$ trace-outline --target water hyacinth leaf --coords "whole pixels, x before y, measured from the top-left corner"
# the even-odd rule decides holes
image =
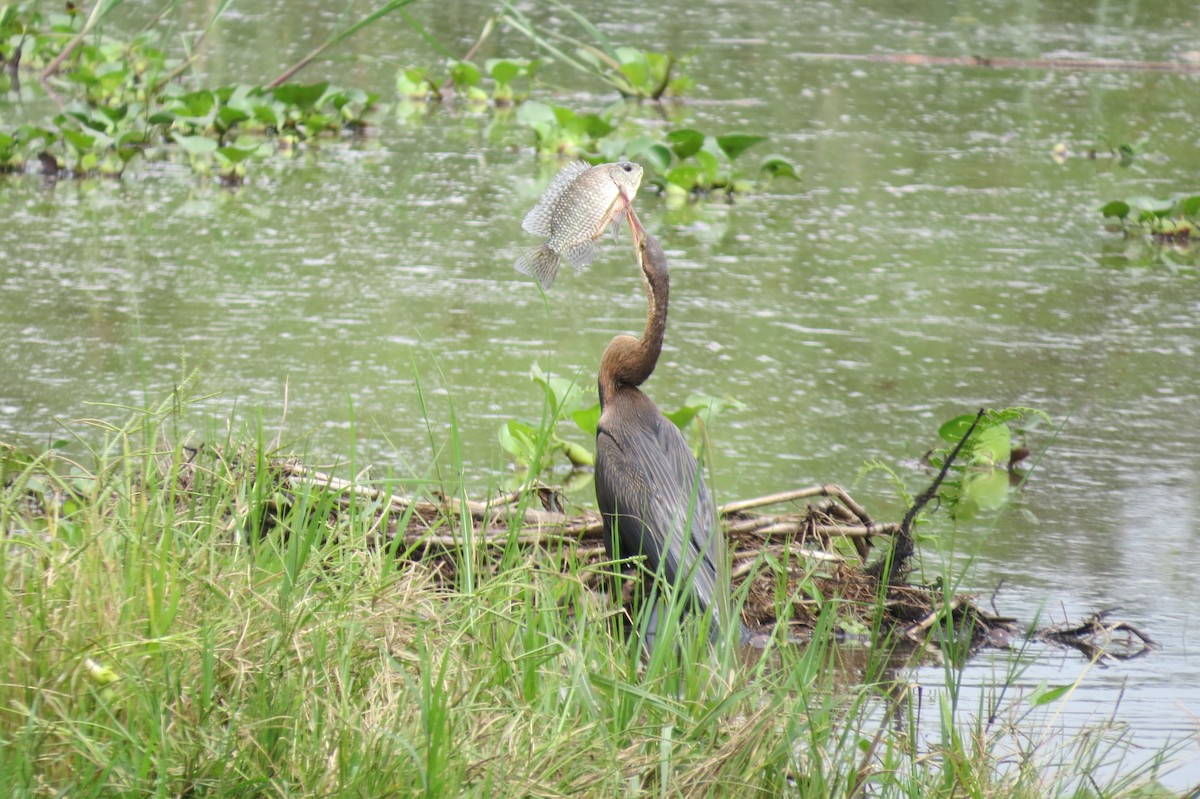
[[[1100,210],[1101,214],[1105,217],[1114,217],[1120,219],[1125,219],[1130,213],[1132,209],[1128,203],[1119,200],[1110,202],[1103,206]]]
[[[230,146],[218,147],[215,152],[219,155],[226,161],[230,163],[240,163],[258,152],[258,147],[242,148]]]
[[[717,181],[719,176],[719,165],[717,156],[706,150],[700,150],[695,153],[694,158],[703,170],[705,185],[710,186],[714,185]]]
[[[329,86],[327,80],[313,84],[283,84],[272,89],[272,94],[275,99],[287,105],[294,106],[303,111],[307,111],[311,109],[321,100]]]
[[[994,511],[1002,507],[1008,499],[1011,484],[1007,470],[996,467],[985,472],[972,474],[966,477],[961,487],[958,507],[959,513],[963,518],[971,518],[975,512],[987,512]]]
[[[1012,451],[1012,434],[1007,424],[1002,423],[986,427],[977,432],[977,441],[975,445],[975,452],[977,457],[982,456],[997,464],[1005,464],[1009,461]]]
[[[319,113],[315,113],[309,115],[304,118],[303,123],[305,131],[309,136],[315,136],[325,131],[336,127],[339,123],[336,119],[327,114]]]
[[[237,124],[250,119],[250,115],[241,109],[229,106],[226,106],[221,108],[217,115],[217,119],[222,129],[227,130]]]
[[[526,466],[532,466],[536,455],[537,431],[530,426],[514,420],[509,420],[499,429],[499,440],[502,448],[519,463]]]
[[[595,466],[595,457],[593,453],[585,447],[576,443],[567,441],[557,442],[574,468]]]
[[[118,106],[102,106],[95,109],[96,115],[105,119],[110,124],[120,122],[130,115],[131,106],[123,104]],[[132,108],[134,117],[141,111],[141,104],[133,104]]]
[[[516,63],[510,60],[494,59],[490,59],[485,62],[485,67],[493,79],[499,84],[509,84],[521,74],[521,67]]]
[[[557,119],[553,110],[546,104],[536,101],[529,101],[522,104],[517,110],[517,117],[520,122],[535,128],[540,125],[557,125]]]
[[[702,410],[702,406],[698,405],[685,405],[674,411],[670,412],[664,412],[664,416],[674,424],[679,430],[685,430]]]
[[[649,166],[657,173],[661,174],[671,167],[671,162],[675,160],[665,144],[660,144],[647,136],[639,136],[630,140],[625,146],[625,152],[632,158],[640,157],[649,162]]]
[[[1178,205],[1179,211],[1182,216],[1188,217],[1192,217],[1200,215],[1200,195],[1183,198]]]
[[[575,122],[580,116],[573,110],[564,106],[557,106],[550,106],[556,122],[560,126],[567,126]]]
[[[951,419],[944,423],[939,427],[938,434],[942,439],[952,444],[957,443],[967,431],[970,427],[975,418],[975,414],[965,414]]]
[[[793,164],[786,159],[780,156],[767,156],[762,162],[760,166],[760,171],[765,173],[773,178],[780,177],[785,177],[799,180],[798,175]]]
[[[701,170],[698,166],[687,164],[675,167],[666,172],[664,176],[669,183],[687,191],[691,191],[698,187]]]
[[[1158,217],[1164,216],[1170,213],[1174,207],[1174,202],[1168,199],[1161,199],[1143,196],[1136,196],[1127,199],[1127,202],[1131,208]]]
[[[62,132],[63,139],[71,145],[75,149],[81,152],[89,151],[96,144],[96,137],[88,135],[76,130],[64,129]]]
[[[594,437],[597,432],[601,411],[599,402],[589,407],[576,411],[571,414],[571,418],[580,429],[588,435]]]
[[[274,104],[261,104],[255,106],[253,110],[253,115],[256,120],[264,125],[275,128],[281,127],[283,123],[283,116]]]
[[[189,154],[194,156],[211,153],[218,149],[218,141],[204,136],[196,135],[188,135],[174,134],[173,139]]]
[[[697,131],[690,129],[671,130],[667,135],[667,139],[675,155],[682,159],[686,159],[696,154],[702,147],[704,143],[704,135]]]
[[[649,83],[649,72],[644,61],[632,61],[621,64],[620,72],[628,81],[631,87],[637,88],[642,87],[646,87]]]
[[[176,105],[179,115],[196,119],[203,119],[209,117],[218,102],[213,92],[204,90],[189,93],[176,98]]]
[[[459,61],[450,69],[450,76],[456,87],[468,87],[477,85],[481,78],[481,74],[478,68],[472,63],[468,61]]]
[[[425,71],[417,68],[404,68],[397,73],[396,83],[397,91],[402,97],[421,99],[429,96],[433,87],[425,76]]]
[[[629,152],[627,148],[628,142],[617,137],[610,137],[601,138],[598,143],[599,148],[599,152],[602,162],[610,162],[623,160]]]
[[[632,63],[643,62],[645,59],[645,52],[639,49],[631,46],[621,46],[614,49],[614,54],[618,62],[623,65]]]
[[[582,119],[587,136],[596,139],[602,139],[606,137],[616,129],[606,118],[594,113],[588,113]]]
[[[93,86],[98,83],[98,79],[93,70],[86,66],[80,66],[66,75],[67,79],[75,83],[86,86]]]
[[[662,53],[654,52],[645,52],[643,56],[653,78],[655,82],[661,81],[665,76],[673,60],[671,56]]]
[[[722,136],[718,136],[716,140],[719,147],[731,161],[736,160],[741,154],[754,145],[766,140],[766,136],[742,134],[728,134]]]

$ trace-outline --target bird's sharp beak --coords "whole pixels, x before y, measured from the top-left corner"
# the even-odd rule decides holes
[[[627,211],[630,229],[632,234],[635,251],[640,252],[646,235],[646,232],[631,204]]]

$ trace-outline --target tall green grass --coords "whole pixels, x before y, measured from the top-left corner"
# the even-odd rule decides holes
[[[1113,736],[1085,736],[1053,749],[1022,733],[1019,704],[982,708],[975,724],[959,721],[954,668],[937,703],[943,717],[918,729],[903,662],[889,659],[884,647],[833,647],[837,603],[828,603],[812,645],[771,644],[765,651],[709,650],[703,635],[687,628],[646,660],[637,642],[614,635],[614,609],[585,585],[591,569],[567,549],[530,551],[513,543],[498,554],[469,546],[469,520],[450,513],[434,527],[461,535],[465,544],[441,566],[379,542],[381,503],[341,503],[333,490],[318,484],[284,492],[270,470],[271,446],[261,428],[197,440],[179,432],[183,403],[174,399],[103,427],[102,443],[76,458],[0,446],[4,488],[0,495],[0,783],[6,796],[134,797],[681,796],[959,797],[1134,796],[1149,777],[1139,766],[1112,771]],[[415,496],[465,496],[457,432],[444,441],[430,424],[430,450],[443,454],[427,475],[383,480],[383,488]]]

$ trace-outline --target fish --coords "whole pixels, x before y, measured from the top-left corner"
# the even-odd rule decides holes
[[[643,173],[641,165],[626,161],[590,166],[580,160],[565,167],[551,182],[534,208],[526,215],[522,226],[524,230],[535,235],[548,237],[546,242],[522,255],[514,265],[517,271],[537,278],[544,289],[550,289],[564,258],[579,272],[595,258],[595,241],[609,228],[628,218],[635,235],[639,227],[632,209],[632,201],[640,185]]]

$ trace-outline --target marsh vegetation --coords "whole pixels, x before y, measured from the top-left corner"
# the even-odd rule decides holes
[[[1179,647],[1195,597],[1189,568],[1195,513],[1195,259],[1179,232],[1195,222],[1194,79],[1187,73],[1075,72],[1058,58],[994,64],[967,76],[955,61],[805,59],[800,51],[944,46],[1094,50],[1122,41],[1152,62],[1187,59],[1189,3],[1105,22],[1079,2],[1055,11],[1096,28],[1095,41],[1063,41],[1060,26],[982,4],[950,23],[899,19],[861,4],[821,6],[804,20],[765,0],[704,14],[677,2],[661,13],[627,5],[452,3],[438,16],[421,3],[385,2],[335,16],[315,3],[302,14],[265,5],[4,4],[0,14],[0,190],[5,196],[0,432],[0,647],[0,782],[12,795],[343,796],[468,795],[1175,796],[1195,783],[1195,725],[1178,714],[1200,682]],[[647,172],[640,208],[679,266],[668,351],[650,390],[702,457],[726,514],[742,611],[765,633],[765,649],[709,651],[687,635],[649,662],[610,629],[617,607],[593,587],[602,564],[587,469],[596,422],[595,361],[608,338],[634,326],[636,281],[606,262],[545,298],[510,272],[522,215],[564,159],[635,159]],[[862,568],[859,540],[873,534],[868,564],[887,559],[890,530],[942,465],[980,406],[992,406],[915,527],[914,572],[892,594]],[[880,528],[807,496],[756,509],[739,502],[813,484],[844,483]],[[1024,635],[1054,618],[1094,648]],[[1057,158],[1056,141],[1082,150],[1111,139],[1113,158]],[[1147,630],[1163,648],[1147,658],[1131,629]]]

